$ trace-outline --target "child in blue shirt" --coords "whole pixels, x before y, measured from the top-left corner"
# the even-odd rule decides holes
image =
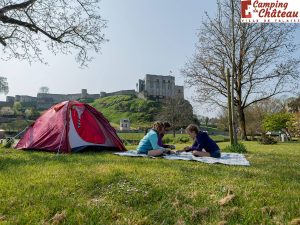
[[[199,131],[198,127],[196,125],[190,124],[186,129],[187,134],[189,134],[191,138],[195,140],[193,145],[190,147],[186,147],[185,146],[184,151],[192,151],[194,156],[202,157],[205,156],[217,158],[221,157],[220,149],[216,142],[211,139],[206,132]],[[205,151],[202,150],[204,149]]]
[[[137,148],[137,152],[140,154],[146,154],[150,156],[158,156],[169,151],[169,150],[165,148],[158,145],[158,136],[164,132],[164,127],[162,122],[157,121],[157,122],[154,123],[151,130],[141,139]]]

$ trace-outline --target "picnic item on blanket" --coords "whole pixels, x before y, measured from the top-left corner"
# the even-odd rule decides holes
[[[250,164],[243,154],[235,153],[226,153],[222,152],[220,158],[204,157],[197,157],[193,156],[191,152],[178,152],[175,154],[165,155],[160,158],[162,158],[170,160],[179,160],[194,161],[208,163],[210,164],[217,163],[228,165],[251,166],[250,165]],[[156,157],[151,157],[145,154],[138,154],[136,150],[130,150],[126,152],[123,152],[113,153],[120,156],[139,157],[147,157],[154,158]]]

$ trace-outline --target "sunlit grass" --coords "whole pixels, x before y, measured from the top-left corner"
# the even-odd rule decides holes
[[[216,224],[221,221],[226,221],[230,224],[288,224],[292,219],[300,217],[300,143],[281,143],[277,145],[268,146],[260,145],[254,142],[245,142],[249,152],[246,156],[251,163],[251,167],[212,165],[196,162],[174,161],[160,159],[120,157],[109,153],[89,153],[66,155],[59,155],[41,152],[28,152],[4,149],[0,149],[0,224],[50,224],[54,222],[66,224]],[[217,202],[229,193],[233,193],[236,197],[224,207]],[[220,147],[224,148],[229,143],[219,143]],[[184,148],[180,144],[177,149]],[[136,146],[129,146],[131,150]]]

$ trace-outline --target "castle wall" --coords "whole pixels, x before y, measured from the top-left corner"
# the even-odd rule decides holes
[[[184,87],[182,86],[175,85],[175,96],[176,96],[180,98],[184,98]]]
[[[96,99],[100,98],[100,94],[87,94],[87,97],[86,98]]]
[[[137,92],[139,92],[139,93],[144,91],[145,89],[145,81],[140,79],[139,80],[137,84]]]
[[[146,74],[145,83],[145,94],[150,97],[162,98],[166,98],[173,97],[175,93],[175,77],[171,76],[167,76],[155,75]]]
[[[52,99],[52,102],[55,103],[56,103],[69,100],[75,100],[81,98],[81,93],[79,94],[53,94],[43,93],[39,93],[38,92],[37,97],[39,103],[43,99]]]
[[[118,95],[136,95],[136,94],[135,90],[122,90],[120,91],[108,93],[104,92],[101,92],[101,97],[115,96]]]
[[[15,102],[8,102],[0,101],[0,108],[5,107],[13,107],[14,103]]]
[[[184,98],[184,87],[182,86],[175,85],[175,77],[171,76],[156,75],[146,74],[145,79],[141,80],[140,78],[137,84],[137,90],[123,90],[109,93],[103,92],[98,93],[100,94],[88,94],[87,89],[82,89],[81,93],[75,94],[60,94],[38,93],[36,97],[29,96],[23,95],[17,95],[14,97],[8,95],[5,102],[0,102],[0,106],[12,106],[16,100],[29,106],[35,106],[41,109],[46,109],[57,103],[64,101],[72,100],[76,100],[82,98],[87,98],[96,99],[105,97],[109,96],[124,95],[128,95],[137,96],[138,98],[158,100],[162,100],[170,98],[177,96]]]
[[[37,98],[35,97],[24,95],[20,95],[19,100],[21,103],[25,103],[36,102],[37,100]]]
[[[11,96],[6,96],[6,102],[14,102],[15,101],[15,97]]]

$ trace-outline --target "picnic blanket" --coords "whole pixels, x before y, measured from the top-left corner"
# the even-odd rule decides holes
[[[179,160],[194,161],[208,163],[210,164],[217,163],[229,165],[250,166],[250,164],[243,154],[235,153],[221,153],[221,157],[219,158],[205,157],[197,157],[193,156],[191,152],[180,152],[182,153],[166,155],[159,158],[162,158],[170,160]],[[117,153],[113,153],[120,156],[139,157],[148,157],[150,156],[148,156],[144,154],[138,154],[136,150],[130,150],[126,152]],[[150,157],[151,158],[158,158],[156,157]]]

